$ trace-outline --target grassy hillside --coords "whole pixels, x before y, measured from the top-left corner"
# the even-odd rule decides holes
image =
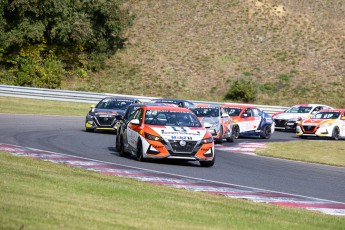
[[[288,0],[173,0],[129,0],[123,7],[129,9],[136,17],[134,24],[127,33],[128,40],[125,48],[107,61],[104,71],[95,74],[92,80],[73,79],[65,82],[63,87],[67,89],[90,90],[104,92],[163,97],[174,97],[198,100],[222,101],[228,89],[235,80],[242,78],[254,80],[259,88],[256,104],[291,105],[298,103],[322,102],[337,107],[345,107],[345,2],[341,0],[306,0],[302,1]]]

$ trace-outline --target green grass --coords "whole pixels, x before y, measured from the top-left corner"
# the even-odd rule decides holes
[[[345,140],[334,141],[328,140],[319,141],[315,140],[304,140],[306,141],[284,142],[274,142],[266,143],[268,148],[264,149],[257,150],[256,154],[263,156],[267,156],[279,158],[309,162],[315,163],[332,165],[345,167]]]
[[[0,112],[3,113],[29,114],[41,114],[58,115],[81,116],[85,116],[90,109],[91,104],[85,103],[66,102],[34,99],[21,98],[13,97],[4,97],[0,96]]]
[[[0,152],[0,229],[7,229],[280,229],[344,229],[345,223],[345,218],[326,215],[301,209],[286,208],[240,200],[199,192],[194,192],[141,182],[136,180],[107,175],[43,161],[16,156]]]

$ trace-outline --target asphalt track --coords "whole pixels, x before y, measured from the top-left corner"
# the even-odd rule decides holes
[[[84,117],[45,116],[33,115],[0,114],[0,143],[12,144],[32,148],[94,159],[124,165],[174,174],[220,182],[298,195],[340,202],[345,202],[345,168],[275,159],[266,157],[261,157],[227,151],[218,150],[215,166],[209,168],[200,167],[198,162],[176,162],[169,161],[139,162],[131,158],[120,157],[114,148],[115,140],[115,135],[110,133],[88,133],[84,131]],[[256,138],[234,140],[236,143],[224,143],[223,146],[233,146],[240,143],[260,143],[270,141],[293,141],[297,139],[292,132],[275,132],[269,141]],[[327,148],[324,153],[327,154]]]

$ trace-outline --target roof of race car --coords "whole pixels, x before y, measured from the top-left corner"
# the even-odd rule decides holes
[[[251,108],[260,109],[257,107],[252,105],[242,104],[237,104],[225,103],[227,104],[222,104],[221,107],[224,108]]]
[[[192,104],[193,104],[193,103],[187,100],[180,99],[166,98],[156,98],[158,99],[154,99],[149,102],[153,102],[157,101],[161,102],[172,103],[184,102],[188,102]]]
[[[180,107],[176,107],[167,105],[151,105],[153,104],[147,105],[144,104],[141,106],[145,107],[149,110],[161,110],[172,111],[187,112],[192,113],[192,111],[188,110],[190,109]]]
[[[309,107],[322,106],[326,106],[328,105],[320,104],[297,104],[293,106],[290,107],[295,107],[304,106]]]
[[[101,102],[103,100],[109,100],[124,101],[131,101],[140,100],[137,98],[121,97],[108,96],[110,97],[106,97],[102,99],[101,98]]]
[[[218,105],[214,105],[203,103],[199,103],[194,107],[199,108],[219,108],[219,106]]]
[[[345,112],[345,109],[323,109],[317,112],[341,112],[339,113]]]

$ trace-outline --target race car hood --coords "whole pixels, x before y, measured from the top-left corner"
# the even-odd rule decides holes
[[[98,109],[96,108],[92,111],[96,114],[107,114],[118,115],[122,115],[124,114],[124,110],[119,110],[103,109]]]
[[[198,117],[199,120],[202,124],[203,125],[206,123],[208,123],[212,125],[220,122],[220,118],[218,117]]]
[[[169,126],[150,126],[150,128],[162,137],[162,138],[170,140],[191,140],[198,141],[202,139],[205,135],[207,131],[203,128],[197,128],[183,127],[173,126],[175,127]]]
[[[333,122],[333,120],[327,119],[306,119],[302,121],[302,125],[313,125],[317,126],[323,124],[328,124]]]
[[[304,118],[308,118],[309,114],[307,113],[282,113],[277,115],[273,118],[276,119],[280,119],[284,120],[293,119]]]

